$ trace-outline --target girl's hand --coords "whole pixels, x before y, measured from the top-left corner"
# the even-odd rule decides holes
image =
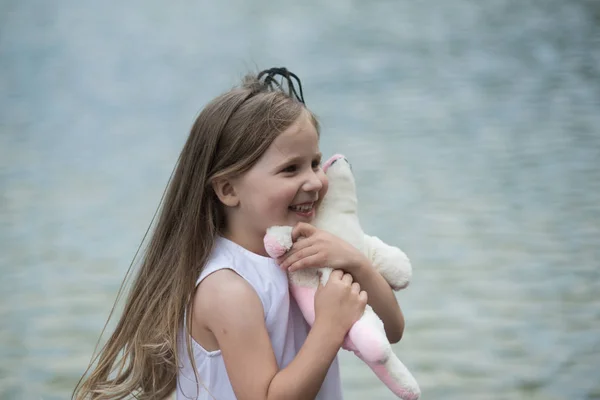
[[[353,279],[351,275],[340,270],[334,270],[331,274],[324,287],[320,282],[315,297],[315,322],[313,326],[320,324],[328,324],[328,331],[336,330],[343,339],[351,327],[362,315],[366,306],[368,298],[366,292],[362,290],[357,282],[353,282]]]
[[[305,223],[299,223],[293,228],[292,235],[293,246],[286,254],[279,259],[280,267],[291,272],[301,269],[308,268],[312,268],[329,267],[333,269],[341,269],[351,273],[365,263],[366,258],[360,251],[350,244],[339,238],[325,231],[320,230],[309,224]]]

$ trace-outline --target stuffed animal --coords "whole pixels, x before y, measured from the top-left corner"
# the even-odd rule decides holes
[[[376,237],[365,234],[362,230],[358,217],[358,205],[355,182],[350,165],[343,155],[334,155],[322,166],[329,180],[329,189],[319,208],[313,225],[345,240],[363,252],[395,291],[407,287],[412,275],[412,267],[407,255],[396,247],[389,246]],[[396,395],[403,400],[414,400],[419,398],[420,390],[416,381],[409,371],[393,352],[384,330],[383,323],[368,304],[361,318],[352,326],[345,339],[343,348],[352,351],[372,369],[380,380]],[[321,268],[312,268],[299,270],[289,273],[290,289],[307,322],[312,326],[315,318],[314,298],[320,280],[323,285],[327,282],[332,269],[324,266]],[[275,226],[268,229],[264,239],[265,249],[272,258],[279,258],[292,247],[292,226]]]

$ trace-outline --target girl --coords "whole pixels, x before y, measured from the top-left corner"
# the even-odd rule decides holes
[[[361,315],[368,301],[382,319],[390,341],[399,341],[404,328],[403,315],[390,287],[364,256],[350,245],[309,225],[327,189],[327,179],[320,167],[319,126],[315,117],[305,106],[299,78],[284,68],[273,68],[245,79],[242,85],[216,98],[199,115],[184,146],[164,199],[158,221],[116,329],[92,364],[97,362],[90,374],[81,381],[74,393],[74,398],[119,399],[134,395],[140,398],[163,399],[176,391],[178,399],[341,399],[340,375],[336,356],[350,327]],[[325,264],[336,269],[325,286],[320,287],[315,298],[315,322],[310,331],[293,299],[289,297],[286,269],[319,267]],[[262,243],[266,229],[273,225],[295,225],[293,237],[298,240],[284,259],[276,261],[268,257]]]

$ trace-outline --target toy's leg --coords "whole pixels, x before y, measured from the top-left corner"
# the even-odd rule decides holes
[[[290,290],[300,309],[305,319],[311,327],[314,323],[315,317],[314,300],[317,287],[298,286],[300,285],[290,284]]]
[[[401,361],[397,358],[395,354],[392,354],[384,364],[370,363],[364,360],[369,367],[373,370],[376,375],[395,395],[404,400],[415,400],[419,398],[421,393],[418,385],[415,379]]]
[[[379,318],[374,312],[371,307],[367,305],[364,314],[359,320],[355,322],[348,334],[349,341],[346,344],[350,350],[360,353],[362,359],[370,363],[382,363],[387,360],[391,352],[391,347],[387,338],[382,321]]]

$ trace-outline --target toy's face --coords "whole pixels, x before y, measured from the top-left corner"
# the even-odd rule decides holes
[[[324,172],[327,173],[327,171],[331,165],[332,166],[335,163],[340,160],[344,160],[347,162],[348,162],[346,158],[341,154],[335,154],[327,160],[325,162],[322,167]]]
[[[345,202],[349,199],[355,199],[356,193],[355,180],[348,160],[342,155],[337,154],[326,161],[323,167],[329,182],[329,187],[327,197],[327,203],[341,201]]]

